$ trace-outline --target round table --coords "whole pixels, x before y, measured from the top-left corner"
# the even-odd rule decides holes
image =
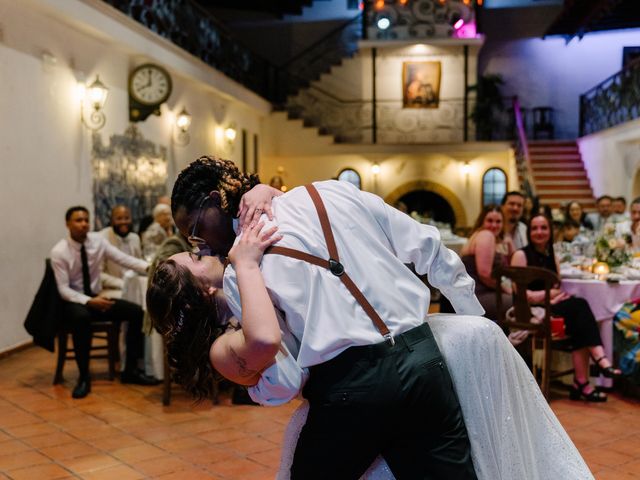
[[[598,323],[605,353],[609,359],[613,359],[613,325],[612,320],[614,315],[626,301],[640,297],[640,280],[625,280],[613,283],[600,280],[566,279],[562,281],[562,287],[564,291],[575,296],[584,298],[588,303]],[[613,384],[612,380],[601,376],[598,380],[599,386],[611,387]]]

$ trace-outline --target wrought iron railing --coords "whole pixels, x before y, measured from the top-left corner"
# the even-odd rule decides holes
[[[362,14],[333,30],[283,65],[277,66],[255,53],[232,34],[208,12],[191,0],[146,0],[142,2],[131,0],[102,0],[151,30],[277,105],[283,106],[288,96],[296,93],[345,57],[351,56],[357,49],[357,42],[362,36]]]
[[[587,135],[640,117],[640,58],[628,64],[626,68],[613,75],[595,87],[580,96],[580,136]]]
[[[277,93],[274,100],[277,105],[282,107],[289,96],[296,94],[300,89],[308,87],[312,82],[318,79],[322,73],[328,72],[331,66],[339,64],[343,59],[351,57],[358,50],[358,42],[362,37],[362,15],[360,14],[337,27],[289,60],[284,64],[279,66],[277,76]]]
[[[375,123],[373,119],[374,104],[372,99],[342,98],[313,84],[295,96],[289,97],[286,107],[290,117],[302,119],[306,126],[317,127],[321,133],[333,136],[336,142],[393,144],[404,143],[458,143],[464,141],[464,98],[439,99],[438,108],[425,109],[403,108],[401,99],[375,99]]]
[[[522,188],[528,196],[535,198],[535,189],[533,172],[529,152],[528,143],[521,107],[517,96],[514,96],[512,102],[512,111],[513,111],[515,127],[517,134],[515,141],[515,146],[516,164],[519,176],[522,180]]]

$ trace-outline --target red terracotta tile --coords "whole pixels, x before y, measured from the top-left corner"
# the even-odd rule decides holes
[[[57,431],[52,433],[40,435],[32,436],[24,439],[24,442],[30,445],[35,448],[41,448],[63,444],[73,442],[77,439],[64,432]]]
[[[258,463],[242,458],[238,458],[232,462],[219,462],[209,465],[208,470],[211,472],[233,480],[244,480],[251,477],[253,475],[266,473],[269,469]]]
[[[165,456],[166,452],[150,444],[143,444],[141,445],[131,446],[116,450],[114,450],[111,454],[125,463],[131,464],[154,458]]]
[[[156,458],[140,462],[136,462],[132,464],[134,468],[149,477],[154,477],[191,468],[193,467],[190,463],[173,456],[166,456],[164,457]]]
[[[144,474],[137,471],[131,467],[126,465],[114,465],[116,466],[111,466],[95,471],[83,474],[82,477],[85,480],[111,480],[115,479],[120,480],[136,480],[145,478]]]
[[[596,447],[585,450],[582,455],[590,466],[592,462],[608,467],[618,466],[629,462],[634,459],[631,456],[612,450],[602,447]]]
[[[56,480],[66,478],[70,476],[71,472],[60,466],[53,463],[36,465],[10,471],[10,477],[14,480],[30,480],[39,479]]]
[[[106,452],[110,452],[128,447],[137,446],[145,443],[143,441],[131,435],[123,433],[117,433],[114,435],[103,436],[96,438],[86,440],[87,443],[98,449]]]
[[[0,449],[1,455],[6,455],[19,454],[26,451],[32,450],[32,447],[23,442],[19,440],[9,440],[7,441],[0,442]]]
[[[50,459],[36,451],[31,450],[18,454],[0,455],[0,470],[10,470],[50,463]]]
[[[121,464],[118,460],[106,454],[94,454],[68,459],[59,460],[59,463],[67,468],[77,474],[84,474]]]
[[[101,453],[99,450],[84,442],[78,441],[64,444],[41,448],[38,450],[43,454],[54,460],[63,460]]]

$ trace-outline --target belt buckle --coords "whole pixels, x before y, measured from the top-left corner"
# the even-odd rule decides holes
[[[388,333],[384,335],[383,336],[390,346],[394,346],[395,344],[395,340],[391,333]]]

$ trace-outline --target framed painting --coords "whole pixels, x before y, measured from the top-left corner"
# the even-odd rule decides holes
[[[437,61],[425,61],[423,62],[403,62],[402,80],[403,92],[403,108],[438,108],[441,82],[441,62]]]

